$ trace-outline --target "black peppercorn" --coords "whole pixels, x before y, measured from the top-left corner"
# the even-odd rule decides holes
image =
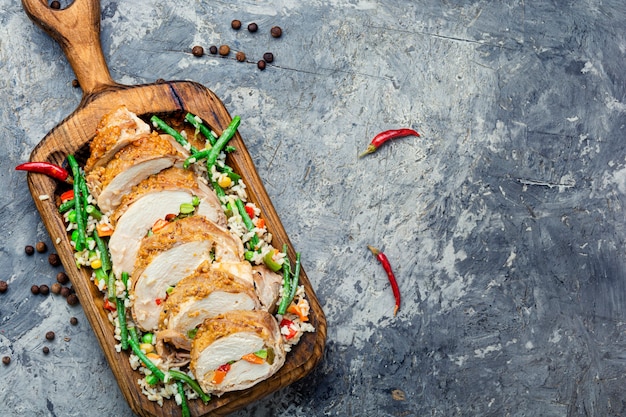
[[[8,283],[6,281],[2,280],[0,282],[0,293],[3,293],[7,291],[8,289]]]
[[[197,57],[200,57],[204,55],[204,50],[202,46],[197,45],[192,48],[192,54]]]
[[[250,23],[247,27],[248,31],[252,33],[257,32],[258,30],[258,25],[255,23]]]
[[[274,59],[273,53],[269,52],[267,52],[263,54],[263,60],[267,62],[265,63],[272,63]]]
[[[25,253],[30,256],[31,255],[33,255],[35,251],[35,249],[32,245],[28,245],[26,246],[25,247]]]
[[[235,30],[239,30],[240,29],[242,24],[240,20],[236,20],[236,19],[231,22],[231,28]]]
[[[45,338],[50,341],[54,340],[55,337],[55,333],[53,331],[49,331],[45,334]]]
[[[266,67],[266,61],[262,60],[261,60],[257,62],[257,66],[259,70],[264,70]]]
[[[61,261],[59,255],[55,253],[53,253],[48,256],[48,260],[51,266],[57,266],[61,265]]]
[[[73,306],[78,304],[79,302],[78,297],[74,294],[70,294],[67,298],[67,302],[68,304]]]
[[[213,45],[211,45],[209,49],[209,52],[214,55],[218,53],[218,49],[217,46]]]
[[[49,354],[50,350],[48,346],[44,346],[42,349],[42,350],[45,355]]]
[[[281,37],[282,35],[282,30],[279,26],[275,26],[271,28],[270,32],[272,37],[277,38]]]
[[[66,284],[69,282],[69,278],[65,272],[59,272],[56,277],[58,283],[59,282],[61,284]]]
[[[47,285],[44,284],[39,286],[39,293],[43,295],[48,295],[50,291],[50,289],[48,285]]]
[[[78,319],[75,317],[71,317],[70,320],[70,324],[73,325],[77,325],[78,323]]]
[[[11,358],[8,356],[4,356],[2,359],[2,363],[5,365],[7,365],[11,362]]]
[[[31,293],[36,295],[39,294],[40,290],[39,286],[37,285],[32,285],[31,288]]]

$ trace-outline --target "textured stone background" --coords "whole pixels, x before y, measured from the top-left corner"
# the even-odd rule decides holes
[[[626,151],[623,145],[626,120],[626,4],[620,0],[535,1],[521,0],[464,0],[196,1],[102,1],[102,45],[114,80],[131,85],[163,79],[194,79],[215,91],[231,112],[242,116],[240,131],[296,249],[303,253],[304,265],[328,318],[327,350],[322,362],[307,378],[235,414],[239,416],[626,416],[626,318],[625,237]],[[131,415],[81,310],[56,297],[32,296],[29,285],[53,282],[56,271],[42,254],[27,258],[22,248],[39,240],[50,241],[26,188],[25,175],[14,171],[43,136],[78,105],[82,92],[70,86],[74,76],[58,46],[28,20],[18,1],[0,0],[0,135],[5,145],[0,155],[2,255],[0,270],[11,289],[0,297],[0,356],[12,356],[10,366],[0,366],[0,415],[68,416]],[[384,249],[393,264],[404,299],[399,315],[393,318],[393,298],[385,274],[367,249],[368,243]],[[367,158],[356,158],[377,132],[396,127],[414,127],[423,137],[400,139]],[[192,46],[224,43],[247,54],[252,63],[189,54]],[[230,30],[231,19],[260,24],[257,34]],[[268,50],[275,54],[275,64],[259,72],[254,63]],[[267,33],[272,25],[282,26],[285,36],[275,40]],[[50,344],[43,335],[53,329],[58,338]],[[71,315],[79,318],[79,326],[69,326]],[[40,352],[45,344],[52,349],[47,357]]]

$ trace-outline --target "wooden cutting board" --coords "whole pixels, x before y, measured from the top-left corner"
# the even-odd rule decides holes
[[[45,0],[22,0],[23,7],[30,18],[59,43],[72,67],[83,92],[83,97],[77,109],[47,134],[31,153],[30,160],[63,164],[68,153],[84,161],[90,140],[95,136],[97,124],[105,114],[121,105],[147,120],[155,114],[176,124],[188,111],[198,116],[219,133],[229,125],[231,117],[219,98],[207,88],[197,83],[186,81],[170,81],[161,83],[131,86],[121,85],[112,80],[100,45],[100,0],[76,0],[64,10],[49,9]],[[144,397],[136,382],[141,376],[130,368],[127,353],[116,353],[112,327],[103,308],[103,296],[90,280],[90,275],[85,268],[78,270],[75,266],[73,254],[61,215],[57,212],[56,199],[66,188],[61,184],[41,174],[28,174],[28,185],[37,208],[67,271],[77,295],[123,394],[134,412],[141,416],[176,416],[182,413],[174,401],[166,401],[162,407]],[[311,308],[311,322],[317,332],[305,334],[298,345],[289,353],[285,364],[277,374],[249,389],[213,398],[206,406],[199,400],[190,401],[190,409],[193,416],[220,416],[228,414],[302,378],[317,364],[322,357],[326,338],[326,319],[304,270],[299,281],[304,285]],[[238,151],[229,154],[228,164],[243,177],[251,201],[257,204],[266,219],[275,248],[287,243],[289,257],[294,260],[295,252],[250,157],[241,136],[237,133],[231,143]],[[41,199],[45,194],[51,199]]]

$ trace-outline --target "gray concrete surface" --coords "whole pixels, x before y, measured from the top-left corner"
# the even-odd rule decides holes
[[[328,317],[328,344],[323,362],[305,379],[235,414],[244,416],[626,416],[626,282],[624,261],[626,172],[624,141],[626,118],[626,5],[618,0],[538,1],[507,0],[405,1],[396,0],[266,1],[102,1],[102,43],[114,80],[130,85],[161,79],[193,79],[211,88],[242,121],[240,130],[295,247],[303,253],[304,265]],[[45,255],[24,256],[24,245],[49,240],[26,187],[25,176],[13,170],[49,130],[77,106],[82,92],[71,86],[74,76],[58,46],[28,20],[17,1],[0,0],[0,112],[2,205],[0,227],[4,235],[0,268],[10,290],[0,296],[0,356],[11,356],[11,364],[0,367],[0,416],[131,416],[79,306],[70,308],[60,297],[31,295],[31,284],[52,283],[59,268],[50,267]],[[400,312],[393,318],[393,296],[384,273],[367,249],[368,243],[384,249],[395,268],[404,300]],[[413,126],[423,137],[401,139],[360,160],[357,156],[379,130]],[[251,63],[190,54],[191,47],[225,43],[246,53]],[[231,19],[260,24],[257,34],[230,30]],[[268,50],[276,59],[263,73],[254,64]],[[284,37],[275,40],[267,33],[274,24],[283,27]],[[58,335],[52,343],[43,337],[51,329]],[[80,321],[76,327],[68,323],[73,315]]]

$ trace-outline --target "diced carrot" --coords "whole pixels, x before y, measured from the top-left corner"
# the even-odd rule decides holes
[[[69,189],[71,190],[66,191],[60,195],[60,198],[62,202],[68,201],[73,199],[74,197],[74,193],[73,189]]]
[[[104,303],[103,308],[110,311],[115,311],[116,309],[116,305],[112,303],[107,299],[105,299]]]
[[[150,352],[146,354],[146,358],[147,357],[152,360],[159,360],[161,359],[159,355],[157,353],[153,352]]]
[[[291,303],[287,309],[287,312],[294,314],[298,316],[301,322],[306,322],[310,319],[308,319],[308,315],[304,314],[304,313],[298,304],[292,303]]]
[[[160,219],[156,221],[153,226],[152,229],[153,232],[156,232],[161,229],[168,225],[169,223],[168,221],[163,219]]]
[[[245,205],[245,211],[246,211],[248,215],[251,219],[255,217],[255,215],[254,208],[250,205]]]
[[[266,361],[264,359],[258,356],[253,353],[250,353],[243,356],[242,355],[242,359],[248,362],[255,364],[262,364]]]
[[[265,220],[263,218],[259,218],[257,221],[256,227],[260,229],[263,229],[265,226]]]
[[[96,225],[96,230],[99,237],[111,236],[112,235],[114,230],[113,229],[109,224],[104,223],[100,223]]]
[[[217,368],[214,372],[213,377],[211,382],[214,384],[218,384],[222,383],[226,375],[230,369],[230,364],[224,364]]]

